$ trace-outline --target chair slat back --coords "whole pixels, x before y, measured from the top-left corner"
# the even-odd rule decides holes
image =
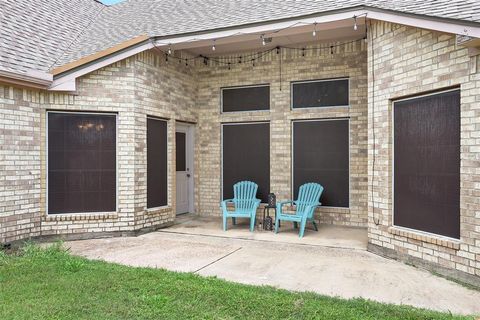
[[[239,181],[234,186],[234,200],[235,208],[241,210],[247,210],[253,208],[255,205],[256,196],[258,188],[258,186],[256,183],[249,181]]]
[[[307,183],[300,186],[298,197],[296,201],[295,200],[297,214],[303,214],[307,207],[318,203],[324,188],[320,184],[316,183]],[[313,215],[313,209],[309,214],[310,219]]]

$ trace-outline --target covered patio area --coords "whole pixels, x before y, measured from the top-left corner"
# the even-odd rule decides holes
[[[261,222],[257,213],[257,223],[254,232],[249,232],[248,219],[237,219],[236,225],[232,224],[231,219],[228,220],[228,231],[222,231],[222,222],[221,217],[211,216],[201,216],[193,214],[186,214],[177,216],[174,225],[168,228],[160,230],[160,232],[179,234],[203,236],[219,238],[225,238],[260,241],[265,242],[273,242],[283,244],[293,244],[351,249],[366,250],[368,242],[367,229],[360,227],[353,227],[339,226],[328,224],[321,224],[318,226],[319,230],[315,231],[311,225],[307,225],[304,238],[298,238],[299,230],[294,228],[292,223],[282,222],[279,233],[263,229]]]

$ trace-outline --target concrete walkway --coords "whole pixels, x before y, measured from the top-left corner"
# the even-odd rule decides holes
[[[206,276],[213,276],[241,283],[259,285],[269,285],[294,291],[311,291],[326,295],[346,298],[361,297],[387,303],[404,304],[425,308],[463,314],[480,314],[480,292],[471,290],[422,270],[369,253],[362,249],[342,249],[311,245],[306,245],[213,236],[173,233],[166,230],[135,237],[73,241],[67,243],[73,253],[93,259],[99,259],[134,266],[157,267],[175,271],[193,272]]]

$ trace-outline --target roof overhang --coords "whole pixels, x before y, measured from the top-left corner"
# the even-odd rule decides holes
[[[34,70],[30,70],[23,72],[15,72],[4,70],[0,70],[0,82],[17,85],[41,89],[47,89],[53,82],[53,75],[48,73]]]
[[[76,79],[93,71],[155,47],[162,47],[166,50],[169,46],[174,45],[175,49],[190,50],[211,44],[212,40],[221,39],[222,44],[227,45],[237,43],[241,40],[260,33],[267,33],[294,25],[298,25],[298,28],[316,23],[323,26],[336,26],[341,25],[342,21],[351,21],[354,16],[394,23],[452,34],[480,38],[480,24],[461,20],[446,19],[402,13],[363,6],[359,6],[345,10],[325,12],[293,18],[212,30],[168,36],[157,37],[150,39],[146,36],[142,36],[57,68],[53,70],[54,80],[48,89],[55,91],[76,91]]]

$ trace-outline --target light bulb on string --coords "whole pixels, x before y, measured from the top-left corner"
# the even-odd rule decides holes
[[[215,51],[216,49],[215,40],[213,40],[212,51]]]
[[[354,24],[353,28],[356,32],[358,30],[357,21],[357,17],[356,16],[352,17],[354,18]]]
[[[168,52],[167,50],[168,55],[171,55],[172,53],[171,46],[169,43]]]
[[[263,33],[261,36],[262,41],[262,45],[265,46],[266,45],[265,36]]]
[[[314,25],[314,29],[312,33],[312,36],[315,37],[316,37],[317,33],[316,26],[317,28],[317,24],[315,21]]]

